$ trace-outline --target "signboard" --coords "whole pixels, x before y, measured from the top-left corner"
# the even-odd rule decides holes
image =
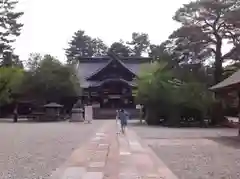
[[[141,109],[141,105],[139,103],[137,106],[136,104],[136,109]]]
[[[93,107],[89,105],[90,106],[85,106],[85,120],[87,121],[91,121],[93,117]]]
[[[96,92],[91,92],[91,96],[98,96],[98,93]]]
[[[83,96],[89,96],[89,92],[85,91],[83,92]]]
[[[119,95],[108,95],[108,98],[111,99],[120,99],[122,97]]]

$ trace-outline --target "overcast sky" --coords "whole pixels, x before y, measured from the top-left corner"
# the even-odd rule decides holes
[[[175,11],[183,4],[189,2],[189,0],[21,0],[17,8],[25,13],[20,20],[24,25],[21,36],[17,38],[15,45],[16,50],[14,51],[20,56],[21,60],[26,60],[30,52],[38,52],[43,54],[47,53],[56,56],[62,61],[66,60],[63,49],[67,47],[67,43],[71,38],[74,32],[80,29],[85,30],[87,34],[93,37],[99,37],[108,45],[115,41],[118,41],[120,38],[124,40],[131,40],[131,32],[145,32],[149,34],[151,42],[154,43],[159,44],[167,38],[173,30],[177,28],[179,25],[171,19]]]

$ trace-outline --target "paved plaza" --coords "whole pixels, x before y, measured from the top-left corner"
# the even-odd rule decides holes
[[[55,123],[0,123],[0,134],[2,137],[0,141],[0,179],[92,179],[132,179],[130,178],[158,179],[162,178],[169,179],[238,179],[240,170],[240,140],[236,137],[237,133],[237,129],[219,129],[179,128],[152,127],[141,125],[136,125],[136,121],[131,122],[125,135],[116,133],[117,126],[114,120],[95,120],[92,124],[74,123],[63,122]]]
[[[132,127],[137,133],[154,151],[157,155],[171,170],[179,179],[240,179],[240,138],[237,137],[237,129],[225,128],[216,128],[212,129],[198,128],[177,128],[155,127],[147,127],[133,124]]]

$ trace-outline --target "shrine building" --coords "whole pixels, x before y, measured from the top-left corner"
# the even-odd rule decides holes
[[[136,80],[140,71],[142,68],[143,64],[150,63],[152,58],[147,58],[139,57],[141,58],[131,57],[119,57],[112,52],[106,57],[92,57],[86,58],[86,57],[79,59],[79,63],[77,67],[78,77],[80,81],[81,88],[83,89],[81,99],[83,103],[90,103],[100,108],[135,108],[134,97],[135,96],[137,87]]]

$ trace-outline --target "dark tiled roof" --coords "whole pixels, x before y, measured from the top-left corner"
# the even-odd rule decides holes
[[[131,63],[125,63],[125,66],[135,74],[137,75],[139,72],[141,68],[141,65],[144,63],[135,63],[137,64]]]
[[[109,62],[109,61],[113,59],[110,57],[102,57],[86,58],[87,57],[79,59],[79,61],[80,63],[77,70],[78,76],[78,77],[80,80],[81,86],[89,86],[93,85],[94,82],[92,82],[86,81],[87,78],[91,76],[98,71],[101,71]],[[132,72],[137,75],[139,72],[141,68],[141,65],[144,64],[149,63],[151,60],[151,58],[143,58],[129,57],[127,58],[120,58],[120,59],[124,66],[130,70]]]
[[[240,84],[240,70],[239,70],[232,75],[221,82],[215,85],[210,88],[212,90],[216,90],[230,87],[236,85]]]
[[[99,58],[95,57],[93,58],[84,58],[78,61],[80,62],[80,63],[78,71],[80,76],[84,78],[86,78],[99,71],[106,66],[111,59],[110,57],[106,58]],[[136,74],[138,73],[140,69],[139,67],[143,64],[145,63],[149,63],[151,60],[151,58],[138,58],[131,57],[127,58],[121,58],[121,62],[131,71]]]
[[[144,63],[144,62],[146,63],[152,60],[152,58],[148,57],[119,57],[120,60],[124,63]],[[79,62],[82,63],[100,63],[104,61],[108,61],[111,60],[111,57],[107,56],[105,57],[83,57],[79,59]]]
[[[80,61],[80,63],[77,70],[78,76],[79,77],[82,79],[85,79],[90,76],[97,71],[105,66],[108,62],[109,61],[101,61],[103,62],[91,63],[93,62],[87,63],[83,62],[82,64]]]

